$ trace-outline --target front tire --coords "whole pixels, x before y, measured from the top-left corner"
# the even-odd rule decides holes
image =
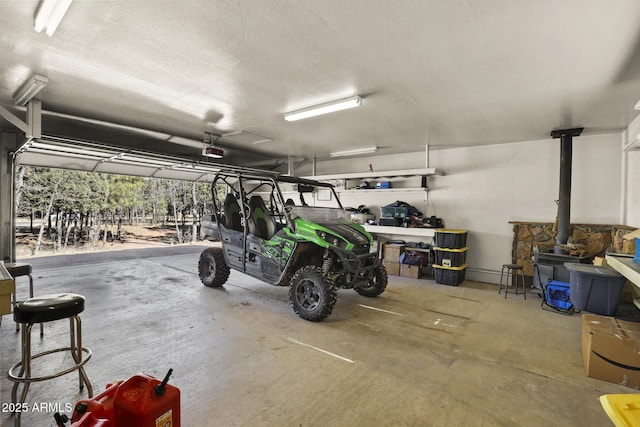
[[[296,271],[291,281],[289,288],[289,299],[294,312],[304,319],[317,322],[326,319],[331,313],[335,304],[337,295],[336,289],[334,283],[329,279],[324,277],[320,268],[313,266],[305,266]]]
[[[370,297],[376,297],[383,293],[386,288],[388,281],[388,275],[385,267],[382,264],[373,271],[373,277],[369,281],[369,286],[359,287],[355,288],[355,291],[359,294],[363,296]]]
[[[199,277],[204,285],[208,287],[220,287],[226,282],[230,274],[230,270],[224,259],[224,255],[221,248],[213,247],[204,250],[201,254],[199,259],[198,268]]]

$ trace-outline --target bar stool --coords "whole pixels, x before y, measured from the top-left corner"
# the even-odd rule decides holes
[[[33,285],[32,268],[31,264],[7,263],[5,267],[10,275],[15,279],[22,276],[28,276],[29,280],[29,297],[33,299]],[[14,310],[18,302],[16,296],[17,292],[13,294],[13,304]],[[43,336],[43,326],[41,322],[40,327],[40,335]],[[20,331],[19,330],[19,323],[16,322],[16,332]]]
[[[524,296],[525,301],[526,299],[525,277],[524,275],[523,266],[516,264],[503,264],[501,274],[499,288],[499,295],[503,287],[503,279],[506,270],[506,278],[504,286],[505,294],[505,300],[508,292],[509,281],[509,277],[513,278],[512,279],[512,285],[514,285],[515,291],[515,295],[518,295],[518,278],[520,278],[520,282],[522,287],[522,292]]]
[[[88,348],[82,346],[81,320],[79,314],[83,312],[85,299],[82,295],[71,293],[61,293],[42,296],[28,299],[17,304],[14,310],[14,320],[21,325],[21,361],[13,365],[8,372],[8,379],[14,383],[12,391],[12,401],[18,408],[24,404],[31,383],[53,379],[78,370],[79,374],[79,387],[81,391],[86,384],[89,398],[93,397],[93,389],[83,367],[91,357],[92,353]],[[33,355],[31,353],[31,330],[34,323],[57,321],[63,319],[70,319],[70,346],[46,351]],[[32,377],[31,363],[33,359],[61,351],[69,351],[74,361],[75,365],[50,375],[36,377]],[[20,427],[20,413],[16,412],[14,422],[16,427]],[[23,388],[19,402],[17,399],[19,384],[23,384]],[[87,356],[82,358],[84,352]]]

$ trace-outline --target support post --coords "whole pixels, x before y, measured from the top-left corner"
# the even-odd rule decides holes
[[[14,193],[14,173],[12,152],[17,148],[17,134],[3,131],[0,135],[0,199],[8,201],[0,204],[0,261],[8,260],[15,263],[15,210]]]

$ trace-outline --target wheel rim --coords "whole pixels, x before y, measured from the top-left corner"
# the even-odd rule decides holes
[[[296,288],[295,298],[296,297],[297,304],[306,310],[312,311],[318,308],[320,304],[320,294],[318,285],[314,281],[307,279],[302,279]]]
[[[366,290],[370,290],[376,287],[379,280],[378,274],[376,272],[368,282],[369,286],[363,287],[362,288]]]
[[[204,264],[203,273],[206,278],[211,278],[215,273],[215,264],[213,260],[207,260]]]

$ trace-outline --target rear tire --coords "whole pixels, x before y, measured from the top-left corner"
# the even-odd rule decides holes
[[[198,268],[199,277],[204,285],[208,287],[220,287],[226,282],[230,274],[230,270],[224,259],[224,255],[221,248],[213,247],[204,250],[201,254],[199,259]]]
[[[323,276],[321,269],[315,266],[305,266],[296,271],[291,281],[289,288],[289,299],[294,312],[304,319],[317,322],[326,319],[331,313],[335,304],[337,295],[336,289],[334,283],[329,279]]]
[[[359,287],[355,288],[355,291],[359,294],[363,296],[370,297],[376,297],[383,293],[387,285],[388,281],[388,275],[385,267],[381,264],[380,266],[376,268],[373,272],[373,278],[369,282],[369,286]]]

